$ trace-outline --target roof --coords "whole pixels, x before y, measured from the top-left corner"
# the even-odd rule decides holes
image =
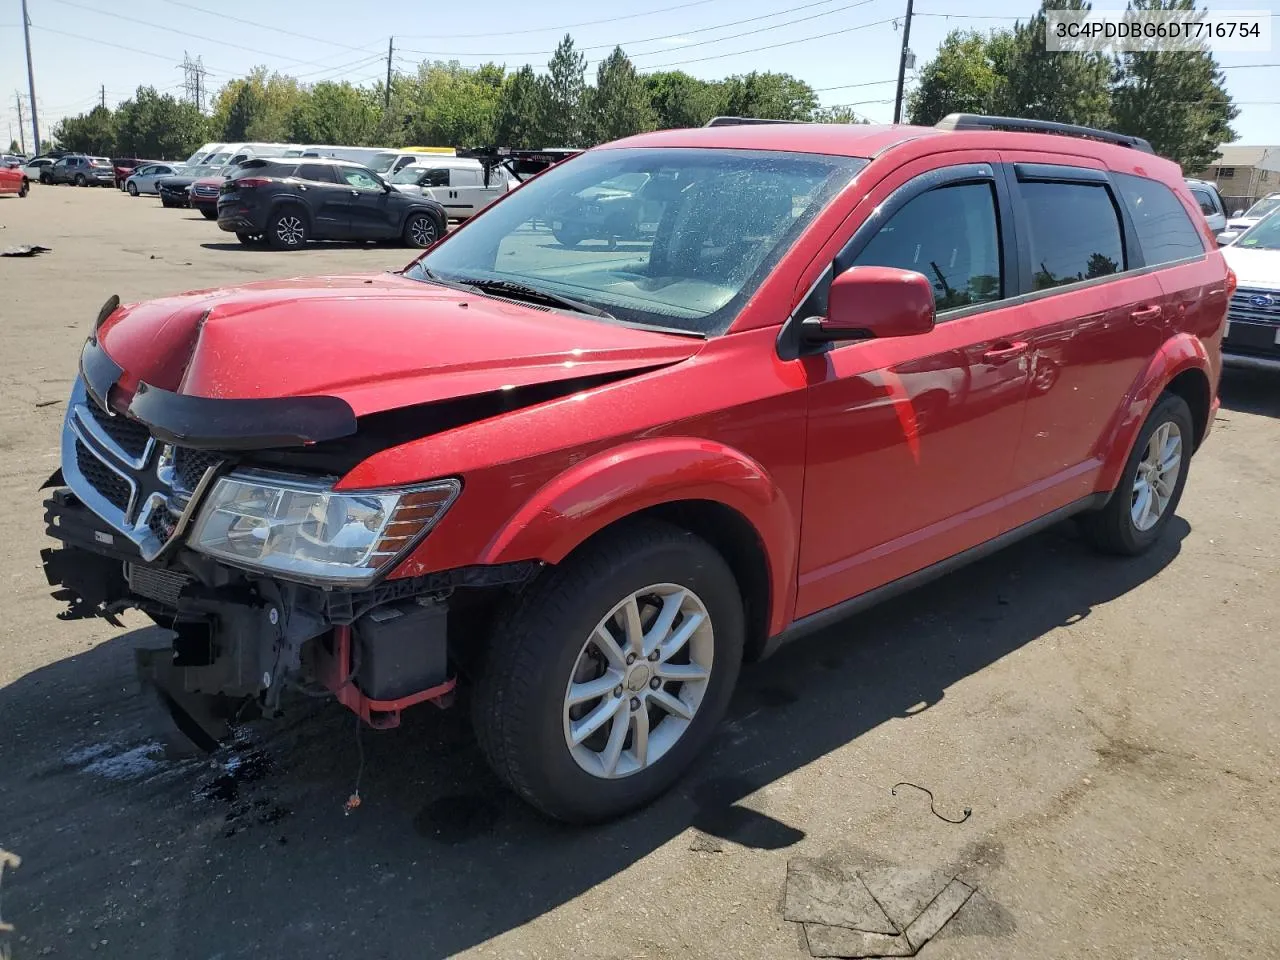
[[[1218,147],[1219,157],[1210,166],[1241,167],[1253,167],[1276,171],[1280,171],[1280,146],[1259,146],[1228,144]]]
[[[759,149],[858,157],[871,157],[901,142],[926,136],[952,136],[934,128],[924,127],[851,124],[779,123],[775,124],[752,124],[669,130],[643,134],[616,142],[607,146]]]

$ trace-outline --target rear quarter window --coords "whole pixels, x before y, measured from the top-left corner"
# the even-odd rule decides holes
[[[1151,266],[1199,256],[1205,252],[1201,233],[1192,221],[1186,209],[1173,191],[1160,182],[1129,174],[1116,174],[1115,178],[1138,235],[1145,263]]]
[[[310,163],[298,164],[296,176],[300,179],[316,182],[327,183],[337,183],[338,181],[334,168],[330,164]]]

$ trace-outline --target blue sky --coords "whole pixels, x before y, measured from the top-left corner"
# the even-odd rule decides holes
[[[180,93],[184,53],[203,58],[211,89],[261,63],[311,82],[331,78],[365,83],[385,74],[388,37],[394,34],[397,69],[409,70],[421,59],[457,59],[469,65],[492,60],[514,67],[529,62],[541,68],[566,28],[593,62],[620,43],[642,70],[675,67],[708,79],[754,70],[787,71],[813,84],[824,104],[848,104],[877,123],[890,121],[905,0],[690,0],[628,0],[590,5],[559,0],[489,0],[482,4],[353,4],[345,0],[28,0],[42,136],[61,117],[91,108],[104,85],[109,106],[127,98],[140,83]],[[1280,49],[1268,53],[1222,54],[1229,88],[1243,111],[1235,124],[1241,143],[1280,144]],[[1035,0],[917,0],[910,44],[923,65],[950,29],[1005,26],[1035,10]],[[18,123],[13,94],[27,91],[20,0],[4,0],[0,8],[0,122]],[[1276,10],[1277,0],[1214,0],[1209,8]],[[1121,1],[1096,0],[1095,8],[1122,7]]]

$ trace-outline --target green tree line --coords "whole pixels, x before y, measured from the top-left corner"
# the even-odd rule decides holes
[[[909,122],[930,126],[949,113],[980,113],[1081,124],[1145,137],[1159,154],[1179,162],[1187,173],[1199,172],[1215,161],[1218,146],[1235,138],[1230,123],[1239,114],[1225,88],[1224,76],[1208,49],[1197,52],[1140,52],[1110,56],[1099,53],[1048,53],[1045,48],[1045,12],[1052,9],[1089,10],[1092,6],[1082,0],[1044,0],[1035,17],[1010,29],[986,32],[956,30],[947,35],[934,58],[921,69],[918,83],[908,99]],[[1129,10],[1195,10],[1194,0],[1130,0]]]
[[[100,108],[61,121],[54,133],[62,147],[96,154],[181,158],[205,141],[320,143],[387,146],[520,147],[584,147],[649,130],[697,126],[718,115],[846,123],[865,122],[848,107],[821,108],[811,85],[787,73],[753,72],[708,82],[679,70],[641,74],[621,48],[615,48],[589,76],[586,58],[566,34],[542,73],[527,65],[511,71],[495,62],[469,68],[456,62],[422,62],[413,73],[393,74],[389,91],[381,81],[365,87],[338,80],[308,84],[262,66],[220,88],[207,116],[188,103],[145,86],[114,110]],[[1132,53],[1117,57],[1096,53],[1050,53],[1045,50],[1045,10],[1090,8],[1085,0],[1043,0],[1034,16],[1010,29],[985,32],[953,30],[921,70],[907,106],[910,122],[929,125],[951,112],[975,112],[1088,124],[1146,137],[1158,151],[1193,172],[1210,164],[1219,145],[1234,138],[1229,122],[1237,115],[1211,53]],[[1129,0],[1131,9],[1195,9],[1193,0]]]

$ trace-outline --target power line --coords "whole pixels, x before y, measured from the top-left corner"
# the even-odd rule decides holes
[[[892,17],[856,26],[753,48],[691,59],[646,65],[645,69],[651,71],[736,56],[763,51],[849,33],[894,22],[899,18]]]
[[[179,0],[163,0],[163,2],[216,17],[221,20],[227,20],[314,42],[322,43],[354,51],[363,51],[368,45],[359,47],[285,29],[230,15],[220,11],[212,10]]]
[[[160,54],[130,46],[90,37],[32,23],[32,28],[42,32],[55,34],[83,41],[110,47],[141,55],[162,59],[168,62],[172,62],[173,58],[170,54]],[[210,70],[206,68],[208,73],[215,75],[229,75],[229,72]]]
[[[112,11],[79,3],[74,0],[51,0],[51,2],[137,24],[178,35],[224,46],[261,56],[272,57],[308,66],[319,61],[314,60],[306,61],[272,52],[262,50],[223,40],[219,40],[200,34],[165,26],[141,19],[132,17]]]
[[[718,0],[692,0],[678,5],[632,14],[610,16],[603,19],[553,26],[507,31],[481,33],[442,35],[406,35],[401,39],[470,39],[504,37],[574,29],[580,27],[614,23],[622,20],[635,19],[704,5]]]
[[[580,51],[627,47],[666,40],[681,39],[688,36],[758,21],[832,3],[836,0],[818,0],[802,5],[748,18],[652,37],[576,47]],[[680,45],[684,48],[716,43],[831,15],[870,3],[876,0],[857,0],[843,6],[819,13],[724,37]],[[468,52],[420,50],[402,47],[401,52],[427,56],[482,57],[551,56],[555,50]],[[665,50],[654,50],[630,55],[641,56],[670,52]]]

